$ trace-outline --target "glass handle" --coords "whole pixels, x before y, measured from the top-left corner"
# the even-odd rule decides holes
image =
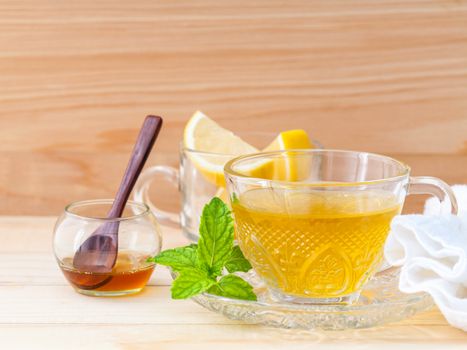
[[[166,211],[158,208],[149,198],[149,189],[152,183],[155,179],[157,175],[162,175],[164,179],[178,189],[179,181],[179,171],[173,167],[167,166],[154,166],[143,171],[137,183],[136,182],[133,198],[136,201],[146,203],[159,221],[162,223],[166,223],[180,225],[179,213]]]
[[[458,206],[457,201],[453,192],[450,186],[446,183],[440,179],[433,177],[422,176],[420,177],[410,177],[409,187],[408,190],[408,194],[430,194],[434,196],[441,202],[447,202],[450,209],[450,214],[457,215],[458,210]]]

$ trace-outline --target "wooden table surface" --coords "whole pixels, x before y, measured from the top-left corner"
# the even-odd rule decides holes
[[[53,256],[51,246],[54,217],[12,217],[0,217],[0,233],[2,240],[0,247],[0,349],[7,349],[95,349],[233,349],[375,349],[446,349],[465,349],[467,342],[467,334],[449,326],[437,310],[428,311],[411,319],[372,329],[333,332],[284,330],[245,324],[239,321],[228,320],[222,316],[208,311],[190,300],[176,301],[170,299],[169,285],[171,280],[165,268],[157,267],[148,287],[141,293],[135,296],[112,298],[98,298],[79,295],[69,286],[58,268]],[[164,248],[186,244],[186,241],[178,231],[164,227]]]

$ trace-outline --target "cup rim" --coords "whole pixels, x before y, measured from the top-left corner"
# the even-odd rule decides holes
[[[84,200],[76,201],[72,202],[65,206],[64,210],[66,214],[79,219],[91,221],[110,222],[119,222],[133,220],[147,215],[150,213],[150,209],[147,204],[130,200],[129,199],[126,204],[143,210],[140,213],[128,216],[121,217],[117,218],[112,218],[92,216],[88,216],[75,213],[71,210],[75,208],[92,205],[101,205],[106,204],[110,206],[114,201],[114,199],[92,199],[90,200]]]
[[[224,167],[224,172],[226,177],[233,177],[255,182],[259,181],[280,186],[292,186],[315,187],[351,187],[365,185],[373,185],[395,181],[399,181],[409,176],[411,169],[407,164],[394,158],[388,156],[375,153],[361,151],[334,149],[292,149],[288,150],[284,150],[265,152],[260,152],[236,157],[228,161]],[[280,155],[285,153],[333,153],[356,154],[374,157],[389,160],[399,165],[402,169],[400,173],[394,176],[372,180],[350,182],[338,181],[328,182],[324,181],[320,182],[302,182],[282,180],[274,180],[246,175],[234,170],[233,167],[236,163],[246,159],[263,158],[269,156]]]

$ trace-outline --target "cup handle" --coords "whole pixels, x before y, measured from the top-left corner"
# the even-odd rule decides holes
[[[410,177],[409,185],[408,190],[408,194],[430,194],[437,198],[441,202],[447,202],[447,207],[450,208],[450,213],[457,216],[458,210],[458,206],[456,198],[450,186],[446,183],[440,179],[433,177],[423,176],[418,177]]]
[[[161,210],[154,204],[152,202],[149,197],[149,188],[157,175],[162,175],[164,179],[178,189],[179,183],[179,171],[173,167],[160,165],[149,168],[142,172],[138,181],[135,186],[133,198],[136,201],[146,203],[159,221],[162,223],[180,225],[180,218],[178,213]]]

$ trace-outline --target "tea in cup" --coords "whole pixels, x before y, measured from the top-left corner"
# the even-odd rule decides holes
[[[236,239],[246,257],[273,295],[280,300],[302,303],[351,303],[357,300],[364,285],[377,271],[383,261],[383,247],[389,231],[392,218],[400,213],[407,193],[428,193],[451,200],[453,211],[455,211],[455,201],[449,186],[436,178],[409,178],[409,166],[385,156],[361,152],[322,150],[294,150],[253,154],[236,158],[228,162],[225,167],[226,179],[236,226]],[[251,176],[252,168],[257,173],[259,168],[269,168],[267,177]],[[294,174],[295,181],[284,181],[284,173]]]

